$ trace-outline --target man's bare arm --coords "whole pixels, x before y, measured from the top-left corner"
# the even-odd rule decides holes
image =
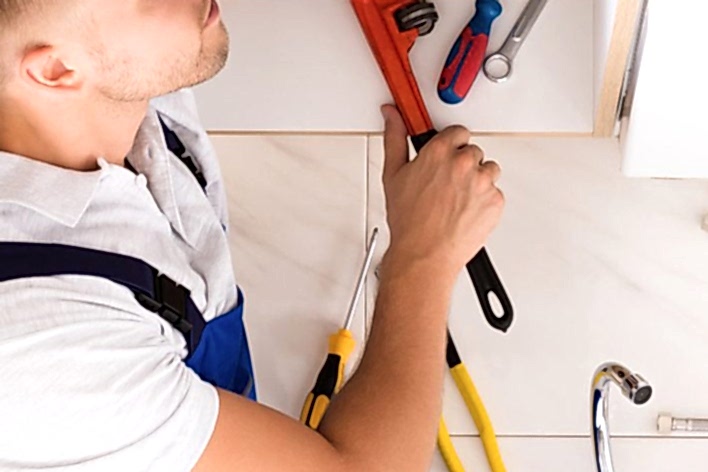
[[[219,392],[221,404],[215,432],[197,467],[196,472],[247,471],[271,472],[317,470],[339,472],[372,471],[425,471],[430,466],[441,407],[447,315],[455,279],[466,263],[480,249],[499,218],[503,205],[503,197],[494,184],[500,172],[496,163],[482,163],[482,151],[468,144],[471,133],[462,127],[450,127],[432,141],[414,162],[409,163],[405,127],[396,110],[388,107],[384,180],[392,242],[381,266],[381,281],[370,338],[358,370],[332,404],[317,433],[276,412],[223,391]]]

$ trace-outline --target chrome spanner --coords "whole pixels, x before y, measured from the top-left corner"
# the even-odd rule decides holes
[[[506,81],[511,75],[513,69],[512,62],[545,6],[548,0],[530,0],[527,4],[500,50],[492,54],[485,59],[483,71],[486,77],[494,82],[499,83]]]

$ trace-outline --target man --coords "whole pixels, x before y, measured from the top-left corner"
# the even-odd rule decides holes
[[[331,406],[317,433],[270,409],[201,380],[183,361],[187,355],[185,337],[171,324],[143,307],[124,286],[90,275],[59,275],[8,280],[0,284],[0,461],[1,471],[275,471],[424,471],[430,466],[440,412],[447,316],[454,281],[466,263],[480,249],[500,217],[504,198],[494,184],[501,173],[495,162],[484,162],[480,148],[468,145],[471,133],[460,126],[447,129],[427,145],[414,162],[409,162],[404,122],[394,107],[385,106],[385,185],[392,243],[381,265],[380,288],[371,335],[359,368]],[[0,189],[0,242],[53,243],[100,250],[145,260],[186,288],[208,321],[229,310],[237,300],[226,236],[225,201],[213,152],[197,122],[191,95],[184,89],[209,79],[224,66],[229,39],[212,0],[0,0]],[[206,181],[204,193],[188,168],[168,149],[160,126],[165,123],[190,144]]]

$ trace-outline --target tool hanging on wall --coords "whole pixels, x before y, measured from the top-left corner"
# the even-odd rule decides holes
[[[437,134],[414,76],[408,54],[417,38],[432,31],[439,17],[433,4],[423,0],[351,0],[353,6],[372,51],[382,71],[399,110],[402,115],[414,147],[418,152]],[[466,266],[474,286],[486,320],[493,327],[503,332],[508,330],[513,320],[513,306],[484,248]],[[442,420],[438,441],[445,449],[448,467],[453,472],[463,471],[461,464],[455,453],[447,431]],[[503,312],[498,317],[491,306],[490,297],[495,297],[500,303]],[[452,349],[457,354],[452,336],[448,329],[448,357]],[[500,457],[498,462],[494,463],[490,460],[494,472],[504,472]],[[493,441],[496,446],[493,430],[489,428],[488,442]],[[470,391],[470,382],[464,382],[462,390]],[[448,365],[453,371],[453,366],[448,358]],[[477,404],[481,405],[481,400],[477,394]]]
[[[352,0],[353,5],[374,54],[385,77],[395,101],[403,117],[415,149],[419,151],[437,134],[421,94],[408,57],[409,52],[418,36],[430,33],[439,18],[434,5],[426,1],[396,0]],[[468,272],[475,288],[483,313],[490,326],[503,332],[509,329],[513,321],[513,306],[484,247],[466,266]],[[502,313],[495,313],[489,297],[493,297],[498,300]]]
[[[443,101],[448,104],[457,104],[463,101],[468,94],[479,73],[485,58],[492,24],[496,18],[502,14],[502,5],[496,0],[477,0],[474,15],[455,42],[447,59],[438,84],[438,94]]]

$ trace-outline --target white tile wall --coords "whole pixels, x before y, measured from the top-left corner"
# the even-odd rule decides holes
[[[701,216],[708,211],[708,184],[700,181],[663,181],[629,180],[620,175],[617,142],[586,139],[519,139],[485,138],[477,140],[505,171],[500,184],[508,200],[503,221],[487,246],[516,308],[516,323],[506,336],[487,327],[467,275],[462,274],[454,297],[450,325],[462,356],[486,404],[498,433],[505,435],[589,435],[589,384],[594,369],[605,360],[617,360],[642,373],[655,387],[654,400],[640,409],[612,394],[613,431],[617,434],[652,435],[657,413],[664,410],[708,417],[708,406],[700,392],[708,391],[708,268],[708,235],[700,229]],[[382,166],[382,139],[374,136],[370,143],[370,199],[369,226],[384,226],[380,174]],[[469,434],[477,431],[452,383],[448,378],[445,400],[445,416],[452,433]]]
[[[366,141],[364,137],[215,137],[214,142],[219,154],[229,199],[232,256],[236,277],[246,296],[245,315],[253,353],[259,400],[294,417],[298,417],[305,397],[313,385],[327,352],[327,337],[338,329],[343,322],[355,284],[365,242],[366,164],[364,160]],[[363,339],[364,311],[362,305],[352,330],[358,340]],[[350,364],[355,365],[356,354]]]

